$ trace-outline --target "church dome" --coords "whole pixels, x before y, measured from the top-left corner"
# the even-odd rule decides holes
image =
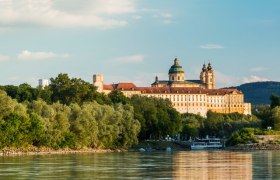
[[[169,74],[178,73],[184,73],[184,71],[182,67],[179,63],[179,61],[176,57],[174,61],[174,66],[173,64],[169,70]]]

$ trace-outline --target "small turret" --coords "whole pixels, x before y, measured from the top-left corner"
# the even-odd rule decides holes
[[[155,78],[155,82],[152,84],[150,85],[153,87],[158,87],[159,83],[159,80],[157,75]]]

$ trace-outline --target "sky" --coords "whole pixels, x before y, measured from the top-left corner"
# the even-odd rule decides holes
[[[211,62],[215,71],[217,87],[228,87],[256,81],[280,81],[280,0],[146,0],[0,0],[0,85],[18,85],[24,83],[30,84],[34,87],[38,85],[38,79],[48,79],[56,76],[60,73],[66,73],[71,77],[76,77],[92,83],[92,74],[103,74],[105,83],[132,82],[139,86],[150,86],[154,81],[157,75],[161,81],[168,79],[168,70],[177,56],[184,69],[187,79],[198,79],[203,63]]]

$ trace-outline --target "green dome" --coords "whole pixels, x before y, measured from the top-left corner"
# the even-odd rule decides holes
[[[169,74],[178,73],[184,73],[184,71],[181,65],[179,65],[179,60],[176,58],[174,61],[174,66],[173,64],[169,70]]]

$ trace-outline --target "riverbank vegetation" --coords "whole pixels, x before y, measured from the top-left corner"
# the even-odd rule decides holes
[[[258,143],[256,136],[263,135],[280,135],[280,98],[277,94],[272,94],[270,98],[272,104],[268,105],[260,105],[253,107],[253,113],[257,118],[261,120],[261,124],[252,128],[242,128],[244,129],[234,131],[228,140],[227,145],[232,146],[240,144],[245,144]],[[280,144],[278,139],[272,141],[268,141],[267,143],[274,144]]]
[[[191,138],[200,137],[213,136],[222,138],[226,138],[230,136],[233,132],[237,131],[243,128],[250,127],[259,127],[261,124],[261,120],[259,119],[255,116],[247,115],[243,115],[238,113],[226,114],[222,114],[216,113],[209,111],[207,114],[207,118],[204,118],[198,115],[188,114],[184,114],[182,115],[183,123],[183,128],[182,135],[184,136],[183,138],[187,140]]]
[[[148,139],[153,140],[159,140],[168,137],[180,138],[184,140],[199,137],[214,136],[222,138],[229,138],[229,145],[232,145],[249,142],[256,142],[252,135],[261,132],[265,133],[264,129],[271,127],[274,131],[268,131],[276,133],[280,130],[280,100],[278,95],[271,95],[271,106],[260,105],[253,108],[253,115],[244,115],[236,113],[228,114],[220,114],[209,111],[206,118],[198,115],[190,114],[179,114],[173,107],[169,100],[163,99],[134,96],[130,98],[125,97],[121,91],[114,90],[108,95],[98,93],[95,88],[89,83],[77,78],[71,78],[66,74],[60,74],[56,77],[50,79],[50,85],[45,88],[40,87],[34,88],[27,84],[22,84],[18,86],[9,85],[0,87],[0,149],[7,148],[19,148],[42,147],[58,149],[81,149],[85,148],[102,149],[117,149],[128,148],[137,143]]]
[[[113,91],[108,96],[97,92],[95,88],[90,84],[80,79],[75,78],[71,78],[66,74],[60,74],[55,78],[51,78],[51,82],[49,86],[45,88],[32,88],[29,84],[24,84],[17,86],[1,86],[0,97],[0,149],[11,147],[15,148],[48,147],[58,149],[68,148],[77,149],[85,148],[106,149],[117,149],[126,148],[138,143],[138,140],[144,140],[150,138],[158,139],[165,136],[177,134],[181,129],[181,115],[173,108],[168,100],[135,96],[131,98],[127,98],[120,91]]]

